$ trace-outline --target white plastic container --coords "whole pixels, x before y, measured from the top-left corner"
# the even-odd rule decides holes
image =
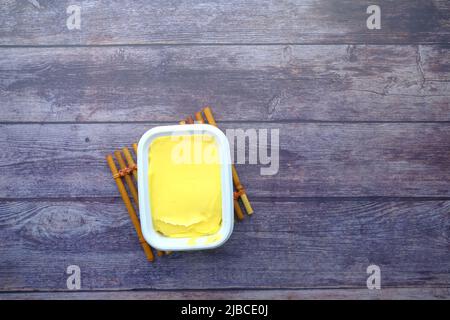
[[[217,128],[213,126],[205,124],[190,124],[188,125],[183,125],[161,126],[152,128],[143,135],[139,141],[137,158],[138,172],[139,208],[141,226],[144,238],[150,246],[162,251],[175,251],[198,250],[217,248],[225,243],[232,233],[234,224],[233,199],[233,193],[230,150],[229,143],[224,133]],[[215,139],[218,144],[219,155],[221,162],[222,219],[221,227],[215,235],[210,235],[196,238],[194,244],[191,238],[175,238],[167,237],[155,230],[153,225],[150,201],[148,170],[148,156],[151,143],[155,138],[163,136],[182,135],[191,135],[196,134],[202,135],[205,134],[210,135]]]

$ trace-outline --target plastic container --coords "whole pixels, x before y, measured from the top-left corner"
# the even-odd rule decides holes
[[[233,199],[233,194],[230,149],[228,140],[222,131],[213,126],[205,124],[191,124],[187,125],[183,125],[161,126],[152,128],[143,135],[139,141],[137,158],[138,172],[139,208],[141,226],[144,238],[150,246],[162,251],[175,251],[198,250],[217,248],[225,243],[232,233],[234,224]],[[153,225],[150,201],[148,170],[148,160],[149,148],[153,140],[158,137],[176,135],[193,135],[191,134],[210,135],[218,142],[218,147],[221,166],[222,218],[221,226],[217,234],[200,237],[196,237],[194,242],[189,238],[173,238],[165,236],[154,229]]]

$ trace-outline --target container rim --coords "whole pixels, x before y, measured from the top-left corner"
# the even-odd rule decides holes
[[[138,172],[138,181],[139,213],[142,231],[144,238],[148,244],[158,250],[165,251],[181,251],[200,250],[217,248],[222,245],[228,240],[232,233],[234,224],[233,195],[230,148],[228,140],[224,133],[219,129],[214,126],[207,124],[191,124],[187,125],[174,125],[154,127],[143,134],[138,144],[137,160]],[[150,194],[148,179],[148,155],[151,143],[156,137],[175,135],[192,135],[195,134],[208,134],[214,137],[218,144],[221,168],[222,210],[222,220],[221,227],[216,234],[196,238],[195,243],[192,243],[192,238],[172,238],[162,235],[153,228],[153,222],[151,217]]]

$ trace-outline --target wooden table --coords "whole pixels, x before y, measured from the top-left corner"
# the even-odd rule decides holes
[[[81,1],[81,30],[68,30],[66,9],[73,1],[5,1],[0,11],[0,298],[394,298],[450,298],[450,2],[445,0],[398,1],[376,1],[381,7],[381,30],[368,30],[366,9],[373,1],[330,0],[278,1],[116,1],[109,4],[93,0]],[[173,254],[148,264],[104,159],[105,155],[138,139],[142,133],[154,126],[174,123],[208,104],[212,105],[221,128],[280,129],[280,170],[276,176],[261,176],[258,165],[237,165],[255,210],[254,216],[236,225],[231,239],[220,250]],[[381,290],[368,290],[366,268],[373,263],[381,267]],[[81,290],[69,290],[66,285],[68,265],[81,267]]]

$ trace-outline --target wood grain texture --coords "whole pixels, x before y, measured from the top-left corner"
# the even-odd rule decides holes
[[[186,253],[177,253],[158,259],[152,264],[146,261],[122,202],[118,198],[69,201],[0,201],[0,291],[67,290],[65,271],[68,265],[75,264],[81,267],[82,290],[181,289],[277,289],[283,288],[305,289],[366,289],[366,267],[371,264],[378,264],[382,271],[382,288],[444,288],[440,295],[448,297],[450,258],[448,254],[450,237],[450,201],[334,201],[266,202],[254,201],[255,215],[236,225],[231,238],[223,247],[214,250]]]
[[[218,121],[275,121],[279,120],[320,121],[450,121],[450,48],[446,46],[369,46],[326,45],[322,46],[188,46],[51,48],[0,48],[0,95],[2,100],[0,122],[57,122],[65,121],[88,122],[169,121],[176,122],[206,105],[212,105]]]
[[[282,124],[264,123],[226,123],[221,128],[262,129],[279,129],[280,141],[279,172],[272,176],[262,176],[260,170],[264,165],[237,165],[240,177],[247,189],[250,199],[254,197],[364,197],[370,196],[401,197],[450,197],[450,123],[391,123],[387,124],[371,123],[344,124],[332,123],[286,123]],[[106,154],[137,141],[144,132],[156,125],[151,123],[130,124],[16,124],[0,125],[0,148],[3,152],[1,161],[0,198],[73,197],[116,197],[118,193],[105,159]]]
[[[181,1],[111,1],[107,3],[95,0],[86,0],[76,2],[81,8],[81,30],[69,31],[66,26],[66,8],[74,2],[69,0],[59,1],[54,0],[24,1],[6,0],[2,5],[0,16],[0,45],[96,45],[100,44],[211,43],[372,43],[424,43],[449,42],[450,26],[450,6],[447,0],[377,0],[376,4],[380,5],[382,14],[382,30],[368,30],[366,26],[367,7],[375,2],[369,0],[357,1],[310,0],[282,1],[259,0],[241,1],[235,0],[225,1],[201,1],[195,0]]]
[[[341,299],[348,298],[371,299],[450,299],[450,1],[442,0],[353,1],[313,0],[148,1],[48,0],[19,1],[5,0],[0,11],[0,231],[0,299],[200,299],[204,298],[261,299]],[[234,233],[224,247],[212,251],[171,254],[150,264],[146,260],[104,158],[106,154],[135,142],[146,130],[157,125],[176,122],[211,104],[221,128],[280,129],[280,170],[276,176],[260,176],[260,165],[237,165],[256,213],[236,225]],[[74,263],[82,267],[82,292],[67,292],[66,267]],[[378,264],[382,271],[382,291],[366,290],[367,265]],[[382,30],[366,29],[367,7],[372,4],[380,4]],[[81,30],[66,29],[67,7],[72,4],[81,6]]]
[[[448,288],[384,288],[380,290],[354,289],[313,289],[291,290],[293,289],[279,290],[274,289],[268,290],[197,290],[165,291],[158,290],[146,291],[104,291],[60,292],[56,291],[50,292],[30,292],[0,293],[0,300],[21,300],[26,299],[53,300],[51,299],[63,300],[67,299],[74,300],[80,299],[85,300],[107,300],[111,299],[130,300],[142,299],[149,300],[202,300],[207,299],[220,300],[224,299],[229,300],[263,300],[267,299],[276,300],[282,299],[287,300],[311,300],[330,299],[334,300],[351,299],[367,300],[384,299],[395,300],[412,299],[416,300],[431,299],[450,299],[450,293]]]

